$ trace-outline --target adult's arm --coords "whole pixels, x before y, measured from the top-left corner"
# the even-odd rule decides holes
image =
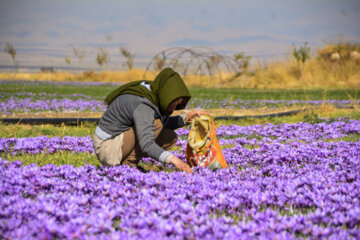
[[[177,115],[179,116],[174,116],[168,117],[166,121],[165,121],[166,123],[165,128],[173,129],[173,130],[184,127],[185,125],[185,123],[182,115]]]
[[[165,150],[158,145],[155,140],[154,131],[154,122],[156,113],[153,108],[145,104],[140,104],[134,109],[133,116],[137,138],[139,142],[140,147],[144,154],[150,157],[163,163],[168,163],[173,155],[169,152]]]

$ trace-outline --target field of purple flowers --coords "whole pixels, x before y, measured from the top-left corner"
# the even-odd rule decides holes
[[[101,97],[92,97],[82,94],[70,94],[66,95],[62,94],[48,94],[46,93],[34,94],[26,92],[16,93],[8,93],[4,92],[0,94],[0,113],[28,112],[47,111],[54,111],[58,112],[71,111],[83,111],[102,112],[107,108]],[[187,107],[191,109],[196,108],[209,109],[213,108],[236,109],[254,109],[266,107],[271,108],[285,107],[308,106],[317,107],[325,104],[336,107],[348,107],[355,103],[350,100],[269,100],[247,100],[226,98],[219,100],[207,100],[196,98],[191,99]],[[360,100],[356,102],[359,104]]]
[[[340,119],[314,124],[307,123],[255,125],[251,126],[221,125],[217,130],[217,135],[229,168],[213,172],[206,169],[195,169],[192,175],[179,172],[153,172],[145,173],[123,166],[109,168],[90,165],[79,167],[68,165],[22,165],[20,161],[0,160],[0,239],[7,239],[141,239],[288,239],[306,238],[315,239],[360,239],[360,120]],[[93,154],[91,137],[51,137],[42,136],[26,138],[0,138],[0,153],[18,156],[43,153],[52,154],[66,151]],[[174,154],[185,160],[184,151],[188,129],[182,129],[177,131],[180,136]],[[153,162],[149,158],[144,162]]]

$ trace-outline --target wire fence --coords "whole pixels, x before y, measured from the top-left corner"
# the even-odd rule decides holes
[[[233,58],[218,53],[214,50],[207,47],[200,46],[191,48],[175,47],[166,49],[156,54],[150,61],[146,67],[143,78],[146,78],[147,74],[154,71],[157,72],[166,67],[170,67],[181,74],[184,79],[185,79],[189,76],[199,75],[197,76],[209,76],[212,78],[219,78],[220,80],[224,80],[235,77],[239,71],[239,70]]]

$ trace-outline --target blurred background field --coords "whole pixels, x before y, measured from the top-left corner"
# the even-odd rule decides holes
[[[52,68],[40,69],[36,72],[24,72],[14,69],[10,72],[0,72],[0,79],[14,81],[19,80],[73,82],[94,82],[119,84],[142,79],[152,80],[163,67],[171,67],[180,73],[189,87],[202,87],[258,89],[360,89],[360,44],[340,41],[335,44],[326,45],[312,54],[310,46],[306,43],[299,47],[292,46],[292,51],[285,60],[257,61],[251,61],[252,57],[243,52],[229,56],[222,55],[209,48],[178,48],[166,49],[154,56],[145,69],[137,69],[133,67],[135,61],[134,56],[129,52],[124,53],[124,64],[127,70],[111,71],[105,69],[95,70],[90,68],[74,72],[59,70]],[[16,52],[11,43],[8,52],[15,60]],[[97,59],[107,59],[109,52],[97,54]]]

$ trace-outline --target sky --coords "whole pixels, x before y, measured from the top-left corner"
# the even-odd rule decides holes
[[[111,60],[107,67],[111,69],[122,69],[123,59],[119,50],[120,46],[125,47],[135,55],[134,63],[135,67],[144,67],[153,56],[164,50],[174,47],[189,48],[199,46],[207,47],[221,54],[229,56],[242,52],[256,59],[282,59],[291,57],[292,46],[303,46],[306,41],[313,51],[331,43],[337,43],[340,39],[352,42],[360,42],[360,0],[279,0],[275,1],[267,0],[206,0],[128,0],[57,0],[0,0],[0,61],[0,65],[13,65],[12,58],[3,50],[9,41],[17,50],[16,59],[18,66],[66,66],[65,57],[71,58],[71,65],[77,66],[96,67],[96,54],[100,46],[108,52]],[[72,46],[85,52],[84,59],[80,61],[73,55]]]

